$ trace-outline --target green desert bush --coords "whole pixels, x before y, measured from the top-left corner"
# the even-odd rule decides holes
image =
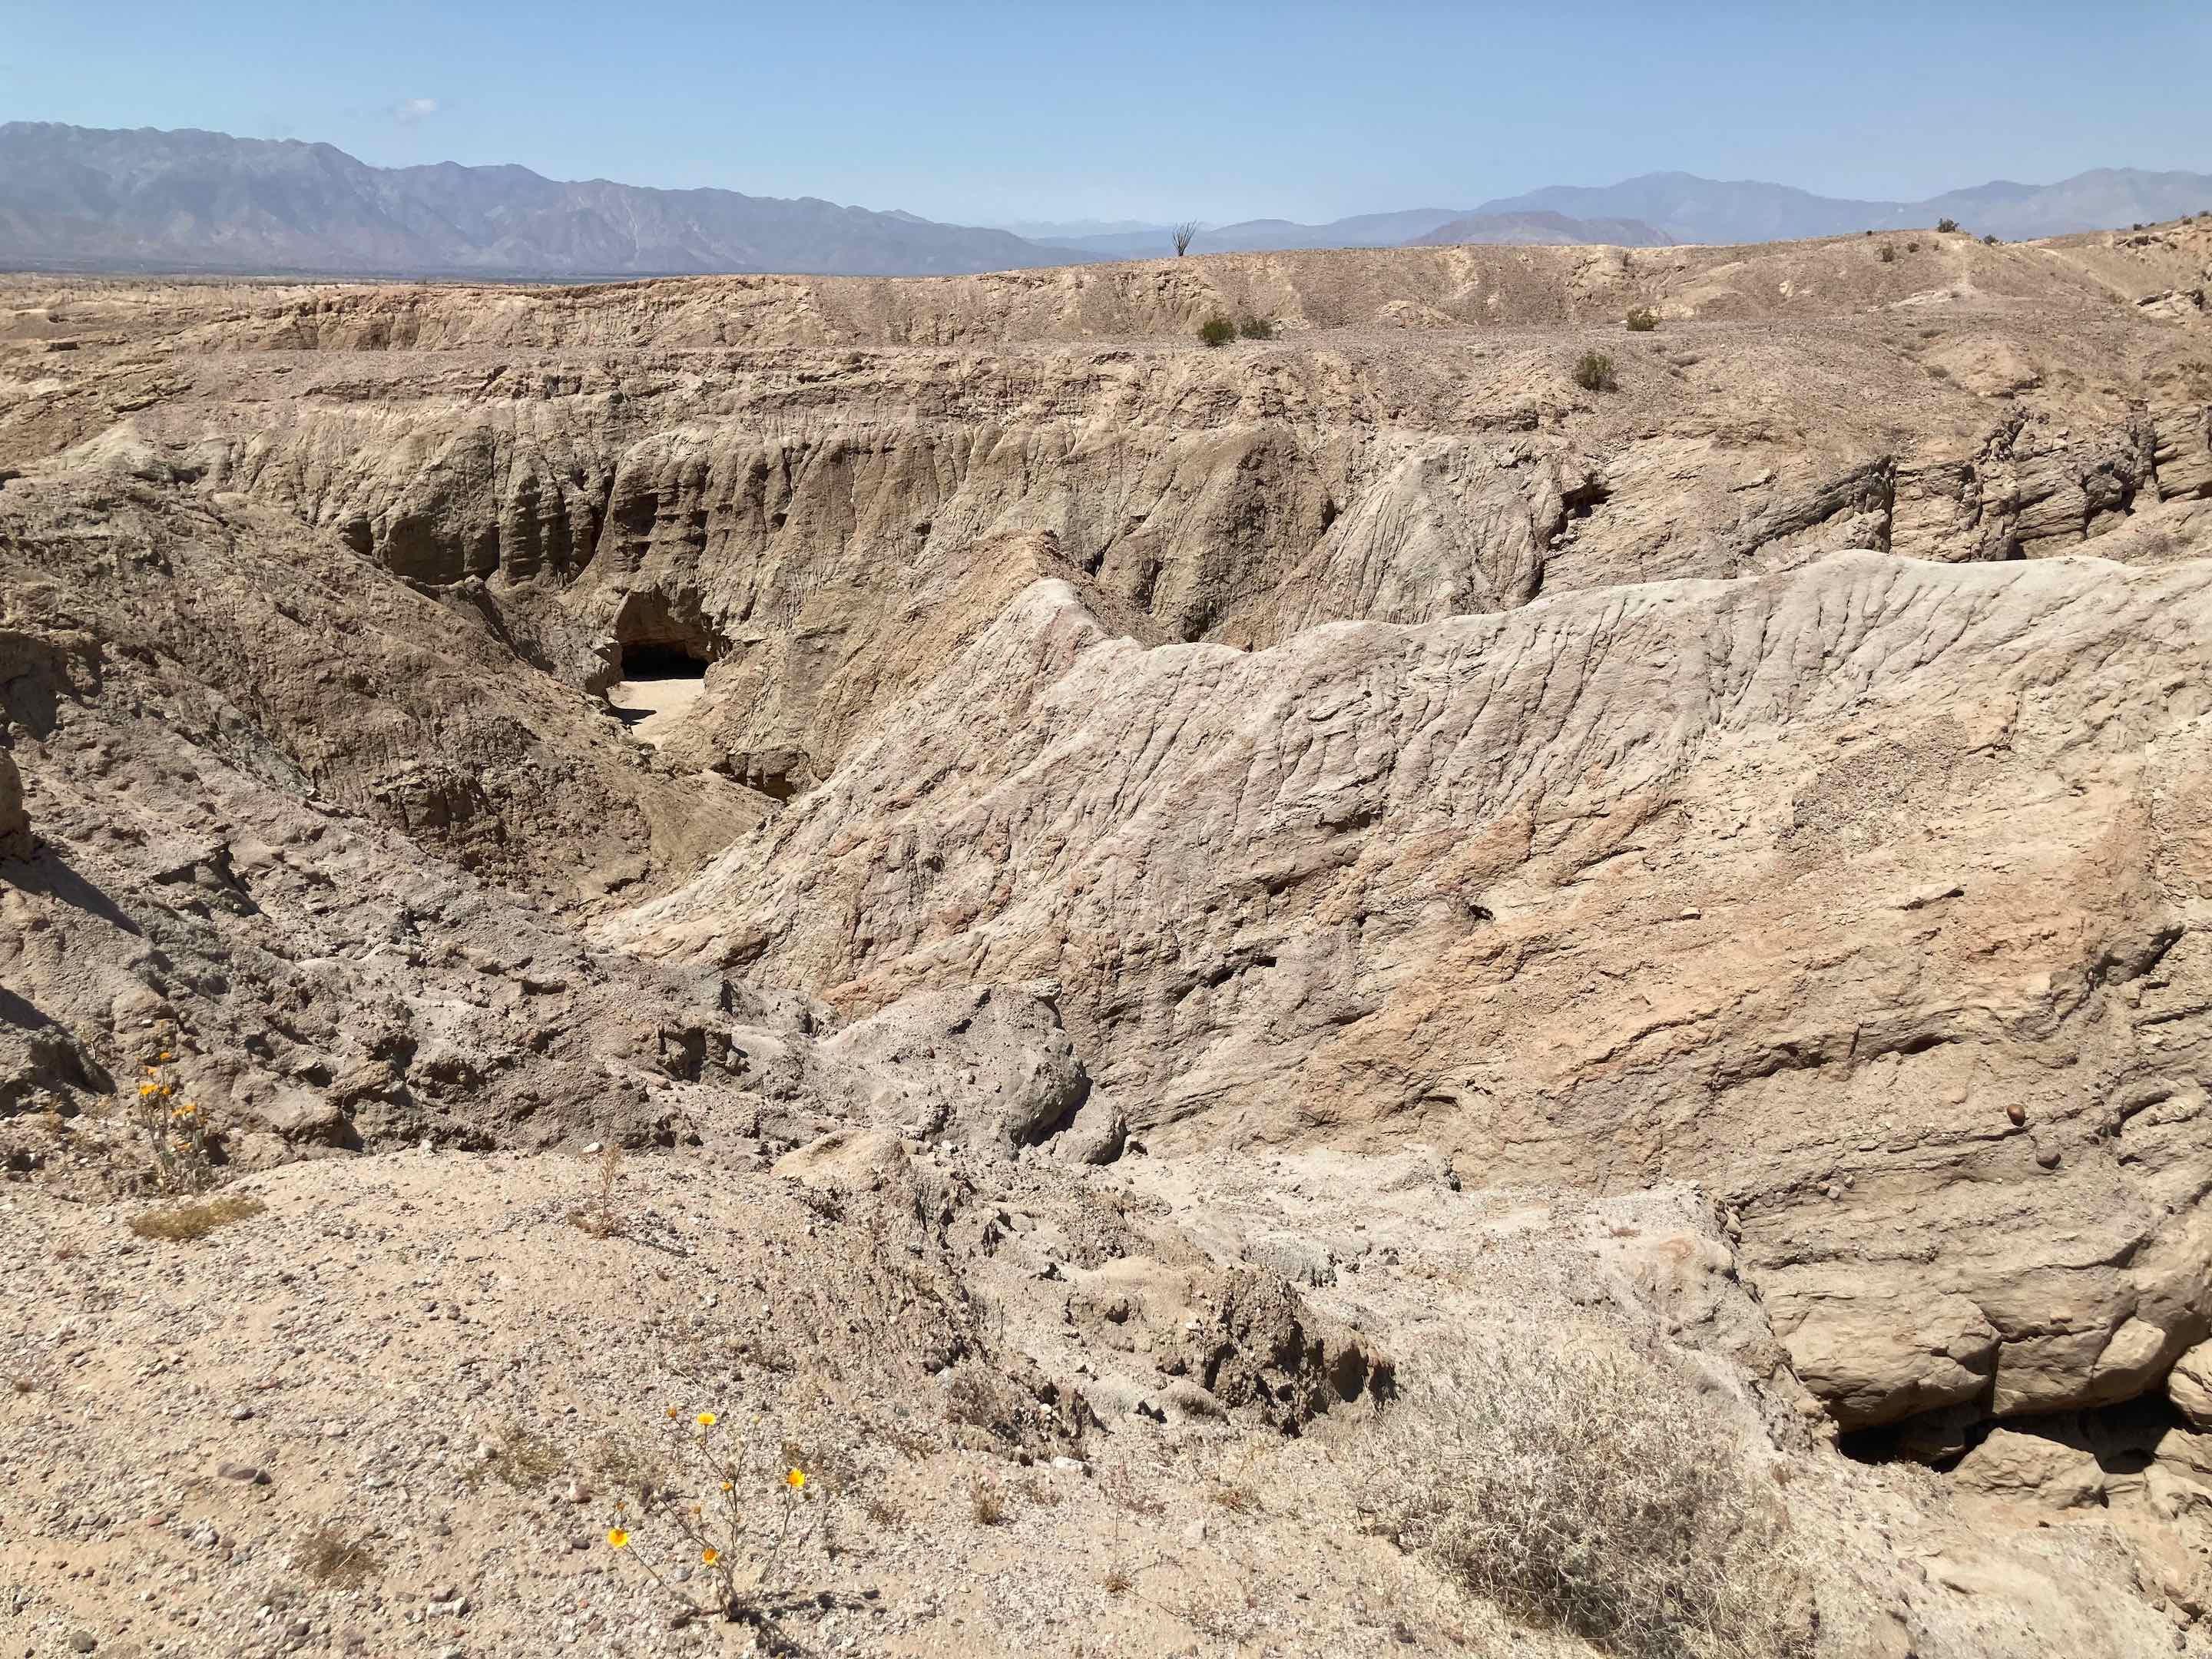
[[[1206,319],[1198,329],[1198,337],[1202,343],[1210,348],[1216,348],[1225,344],[1236,337],[1237,331],[1235,325],[1225,317],[1217,315]]]
[[[1615,1346],[1566,1346],[1511,1332],[1474,1341],[1431,1368],[1402,1366],[1401,1376],[1427,1372],[1427,1384],[1410,1386],[1370,1430],[1374,1454],[1358,1465],[1382,1531],[1474,1592],[1529,1623],[1568,1632],[1625,1659],[1782,1659],[1810,1652],[1813,1603],[1803,1557],[1792,1535],[1775,1478],[1756,1468],[1744,1444],[1757,1428],[1734,1425],[1679,1367]]]
[[[1585,390],[1594,392],[1609,392],[1618,388],[1613,362],[1609,355],[1593,349],[1584,352],[1573,367],[1572,378],[1577,385]]]
[[[1893,246],[1884,245],[1880,250],[1879,258],[1883,264],[1893,263],[1897,257],[1896,250]]]
[[[1940,234],[1954,234],[1960,228],[1955,219],[1945,217],[1939,220],[1936,228]]]
[[[1629,331],[1653,331],[1659,326],[1658,314],[1650,307],[1638,307],[1626,314],[1626,325]]]
[[[1253,340],[1273,340],[1275,337],[1276,326],[1271,319],[1248,314],[1238,320],[1237,332],[1243,338]]]

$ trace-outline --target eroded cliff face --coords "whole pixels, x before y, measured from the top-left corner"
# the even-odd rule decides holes
[[[2198,858],[2208,592],[2202,566],[2137,573],[2092,560],[1945,568],[1858,553],[1749,583],[1645,585],[1420,627],[1330,626],[1257,655],[1207,645],[1147,649],[1108,635],[1064,584],[1038,584],[824,787],[675,895],[628,915],[613,934],[644,950],[701,956],[862,1009],[929,985],[1050,975],[1101,1082],[1162,1150],[1263,1143],[1440,1144],[1486,1184],[1580,1176],[1602,1189],[1696,1178],[1727,1195],[1800,1369],[1854,1427],[1978,1397],[2006,1412],[2099,1403],[2140,1391],[2206,1332],[2206,1246],[2192,1209],[2197,1111]]]
[[[152,366],[55,384],[6,422],[20,447],[243,496],[301,519],[408,581],[448,592],[478,582],[532,661],[595,691],[619,671],[567,639],[679,648],[708,666],[708,694],[681,752],[686,763],[797,789],[829,775],[866,719],[908,693],[1036,575],[1067,580],[1112,627],[1150,643],[1194,639],[1262,647],[1332,619],[1414,623],[1523,605],[1538,595],[1656,579],[1753,575],[1850,548],[1953,561],[2041,556],[2102,538],[2113,557],[2153,560],[2190,544],[2212,473],[2202,331],[2134,306],[2113,263],[2140,289],[2203,263],[2202,234],[2188,227],[2154,246],[1996,249],[1954,237],[1885,265],[1861,239],[1729,258],[1692,249],[1618,268],[1618,251],[1459,249],[1396,255],[1261,256],[897,285],[754,278],[562,292],[366,289],[187,328]],[[1166,342],[1212,307],[1249,306],[1291,326],[1284,341],[1210,353]],[[1498,303],[1407,322],[1393,296],[1465,282]],[[1681,319],[1648,337],[1577,322],[1562,335],[1533,325],[1609,315],[1639,301]],[[906,345],[901,307],[976,321],[945,346]],[[1588,393],[1568,374],[1584,345],[1616,357],[1620,391]]]
[[[1706,1218],[1690,1248],[1756,1307],[1729,1356],[1784,1419],[1796,1402],[2002,1493],[2080,1488],[2081,1459],[2124,1440],[2158,1480],[2096,1486],[2165,1524],[2212,1503],[2197,1437],[2139,1416],[2185,1396],[2212,1334],[2207,809],[2212,806],[2212,332],[2198,304],[2212,229],[2008,248],[1947,237],[1884,263],[1863,238],[1771,250],[1459,250],[1237,258],[906,284],[735,279],[560,291],[79,289],[19,312],[0,404],[0,685],[46,874],[12,902],[24,926],[0,970],[38,986],[16,1094],[101,1094],[131,1025],[157,1006],[243,1035],[202,1087],[258,1127],[258,1158],[418,1137],[507,1146],[599,1132],[665,1143],[735,1110],[762,1152],[856,1130],[1076,1172],[1120,1154],[1157,1193],[1261,1160],[1429,1160],[1440,1191],[1542,1189],[1586,1205],[1684,1182]],[[702,676],[638,741],[605,700],[619,682]],[[1208,352],[1186,337],[1216,307],[1275,316],[1285,337]],[[1233,1249],[1310,1271],[1313,1241],[1279,1216]],[[1614,356],[1620,390],[1585,392],[1570,373],[1584,349]],[[150,906],[80,904],[68,872]],[[1661,311],[1656,334],[1618,327],[1628,303]],[[85,349],[46,353],[76,305]]]

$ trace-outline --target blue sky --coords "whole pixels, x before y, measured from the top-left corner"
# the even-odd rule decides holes
[[[679,3],[270,5],[240,0],[10,0],[0,43],[0,117],[103,125],[201,126],[247,136],[324,139],[372,163],[516,161],[552,176],[811,196],[966,222],[1087,216],[1228,220],[1265,214],[1309,220],[1410,206],[1462,207],[1549,183],[1598,183],[1659,168],[1778,180],[1830,194],[1913,198],[2000,176],[2043,183],[2100,164],[2212,171],[2212,5],[2148,1],[1705,5],[1102,3],[1089,5]]]

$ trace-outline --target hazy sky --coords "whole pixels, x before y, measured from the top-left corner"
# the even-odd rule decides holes
[[[1549,183],[1595,184],[1660,168],[1790,182],[1826,194],[1913,198],[1999,176],[2044,183],[2099,164],[2212,171],[2212,6],[2206,0],[1690,5],[1115,3],[689,3],[680,0],[273,6],[241,0],[10,0],[0,40],[0,117],[112,126],[202,126],[245,136],[325,140],[374,164],[520,162],[548,175],[821,198],[965,222],[1088,216],[1226,220],[1264,215],[1312,220],[1406,206],[1462,207]]]

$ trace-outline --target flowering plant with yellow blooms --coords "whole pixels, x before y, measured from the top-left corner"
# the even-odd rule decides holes
[[[209,1116],[196,1102],[180,1097],[173,1068],[177,1060],[177,1039],[168,1021],[158,1023],[142,1059],[142,1077],[128,1102],[134,1122],[144,1137],[152,1161],[151,1176],[155,1185],[169,1193],[204,1191],[216,1183],[215,1132]]]
[[[829,1498],[793,1446],[750,1447],[741,1430],[724,1426],[722,1413],[711,1407],[685,1411],[670,1405],[658,1421],[671,1438],[681,1437],[677,1462],[698,1487],[696,1497],[671,1486],[644,1483],[639,1520],[630,1521],[627,1504],[617,1503],[605,1537],[609,1547],[647,1572],[662,1589],[689,1600],[672,1571],[679,1565],[693,1566],[686,1582],[703,1569],[724,1617],[737,1618],[744,1601],[768,1583],[784,1554],[818,1531],[828,1516]],[[653,1549],[645,1548],[632,1530],[649,1521],[654,1531],[672,1535]]]

